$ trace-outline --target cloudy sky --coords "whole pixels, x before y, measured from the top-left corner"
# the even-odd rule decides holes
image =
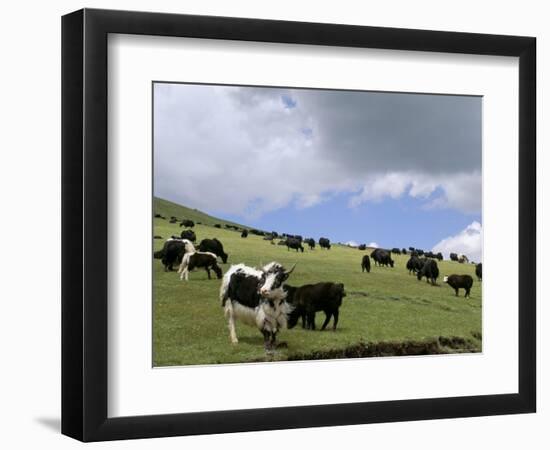
[[[416,247],[468,253],[475,260],[481,260],[481,97],[324,90],[287,89],[155,83],[154,88],[154,195],[224,218],[259,228],[315,237],[326,236],[339,242],[375,243],[383,247]]]

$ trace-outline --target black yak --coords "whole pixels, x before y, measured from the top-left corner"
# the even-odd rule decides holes
[[[364,255],[361,262],[362,272],[367,271],[367,273],[370,273],[371,264],[369,255]]]
[[[312,238],[308,238],[304,240],[304,243],[308,245],[311,251],[312,250],[315,248],[315,240]]]
[[[300,240],[296,238],[290,238],[290,237],[286,239],[286,242],[287,250],[294,249],[298,252],[300,249],[303,254],[304,250]]]
[[[197,238],[196,239],[196,234],[191,230],[183,230],[181,233],[181,237],[182,239],[186,239],[192,242],[195,242]]]
[[[319,246],[322,248],[326,248],[327,250],[331,248],[330,240],[327,238],[321,237],[319,240]]]
[[[455,291],[455,295],[458,296],[459,289],[461,288],[465,289],[465,298],[470,296],[470,290],[473,284],[473,278],[469,275],[460,275],[452,274],[452,275],[444,277],[444,282],[451,286]]]
[[[406,267],[410,276],[410,274],[419,272],[421,270],[424,263],[422,260],[415,255],[412,255],[409,259],[406,264]]]
[[[388,265],[393,268],[394,266],[394,262],[391,257],[390,253],[386,250],[380,249],[381,248],[377,248],[372,251],[370,255],[375,262],[375,265],[384,266],[388,266]]]
[[[213,253],[222,259],[223,263],[227,263],[228,255],[224,252],[223,245],[216,237],[212,239],[204,239],[200,242],[199,247],[199,251],[204,252],[209,252]]]
[[[428,283],[431,282],[435,287],[437,279],[439,276],[439,269],[437,263],[434,259],[429,259],[428,257],[425,261],[421,269],[417,273],[417,279],[420,280],[425,276]]]
[[[288,328],[293,328],[297,323],[299,318],[302,318],[302,326],[308,329],[315,330],[315,313],[318,311],[324,311],[326,318],[320,330],[325,330],[331,317],[334,317],[333,326],[333,330],[336,330],[339,316],[339,309],[346,294],[342,283],[322,282],[321,283],[304,285],[300,287],[293,287],[285,284],[283,287],[287,294],[287,301],[292,307],[288,320]]]
[[[482,263],[478,263],[475,268],[475,273],[478,279],[478,281],[482,281]]]
[[[174,239],[170,238],[165,243],[162,249],[154,254],[154,258],[161,259],[165,271],[173,271],[173,265],[176,263],[180,264],[185,253],[192,252],[196,249],[190,241],[182,239]]]

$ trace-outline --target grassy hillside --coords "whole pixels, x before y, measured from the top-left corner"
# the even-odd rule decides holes
[[[192,209],[160,198],[154,197],[153,200],[153,208],[154,214],[160,214],[167,219],[173,216],[180,220],[185,219],[189,219],[195,222],[200,222],[203,224],[212,226],[218,223],[224,226],[225,224],[234,225],[243,228],[248,228],[234,222],[216,218],[196,209]]]
[[[295,286],[322,281],[343,282],[347,293],[340,311],[340,318],[337,331],[305,331],[299,327],[281,332],[278,339],[287,343],[289,347],[278,349],[274,356],[265,356],[262,334],[256,329],[237,323],[238,345],[232,345],[229,340],[228,331],[218,296],[220,281],[216,279],[208,280],[205,270],[191,272],[188,282],[180,281],[176,272],[165,273],[160,260],[154,260],[154,366],[225,363],[273,360],[326,358],[394,354],[481,351],[481,286],[474,274],[474,266],[445,261],[440,263],[440,286],[433,287],[406,272],[405,265],[408,256],[395,256],[395,269],[373,267],[370,274],[361,272],[360,261],[365,252],[335,244],[329,251],[318,248],[297,253],[282,246],[272,245],[260,237],[251,235],[244,240],[237,231],[213,228],[212,223],[226,223],[194,210],[155,198],[155,211],[169,217],[187,218],[204,223],[194,227],[198,240],[216,237],[222,241],[229,256],[228,264],[220,264],[225,272],[231,264],[241,263],[256,266],[275,260],[289,267],[296,262],[297,266],[288,283]],[[453,290],[442,282],[444,276],[452,273],[472,275],[475,280],[470,299],[455,296]],[[154,219],[154,234],[166,237],[182,231],[178,224],[169,224],[167,220]],[[315,321],[319,327],[324,319],[324,313],[319,312]],[[156,239],[154,243],[155,250],[162,248],[163,241]]]

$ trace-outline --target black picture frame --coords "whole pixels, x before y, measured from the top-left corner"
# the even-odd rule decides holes
[[[462,33],[234,18],[84,9],[62,17],[62,433],[83,441],[92,441],[342,425],[536,412],[536,38],[530,37]],[[200,38],[421,51],[519,57],[519,246],[517,253],[519,263],[519,380],[518,393],[461,397],[321,405],[108,418],[107,413],[108,384],[107,375],[107,275],[108,271],[107,222],[107,37],[109,33]]]

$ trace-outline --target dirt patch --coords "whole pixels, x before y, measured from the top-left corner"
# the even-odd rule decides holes
[[[309,360],[330,359],[398,356],[427,355],[458,353],[470,353],[479,352],[474,343],[466,339],[459,337],[441,337],[426,340],[418,341],[411,340],[398,342],[394,341],[367,343],[361,342],[342,349],[335,349],[319,351],[315,351],[308,353],[296,353],[288,356],[288,360]]]
[[[349,291],[348,290],[347,295],[352,296],[363,297],[367,297],[369,296],[368,292],[364,291]]]
[[[476,331],[472,331],[471,334],[474,338],[481,341],[482,340],[482,336],[481,332]]]

